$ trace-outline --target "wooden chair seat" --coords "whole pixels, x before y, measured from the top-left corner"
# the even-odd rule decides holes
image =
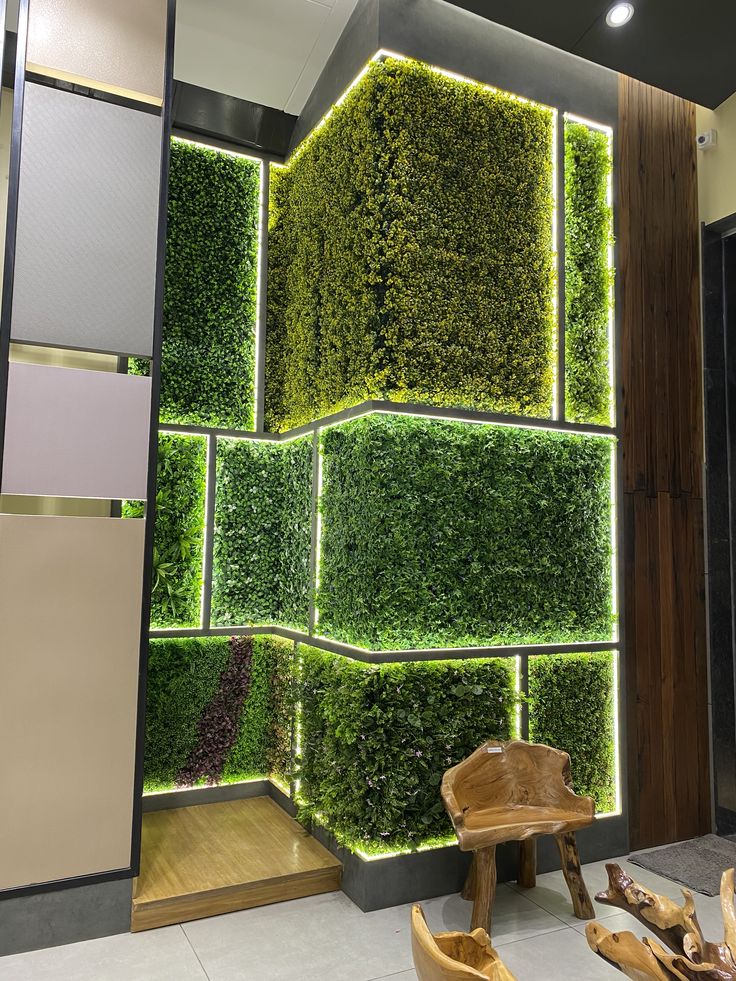
[[[413,961],[419,981],[515,981],[514,976],[505,968],[496,952],[490,945],[489,937],[484,930],[478,929],[470,933],[450,932],[433,935],[429,929],[420,906],[416,905],[412,909],[411,920]]]
[[[532,888],[536,881],[536,838],[544,834],[554,835],[561,855],[563,872],[570,891],[576,916],[582,919],[593,918],[593,908],[583,880],[574,832],[592,824],[596,812],[593,798],[577,796],[573,791],[569,755],[551,747],[516,740],[506,743],[492,740],[484,744],[466,759],[446,772],[442,782],[442,797],[456,833],[460,849],[474,852],[473,864],[462,896],[474,900],[471,929],[484,928],[490,935],[491,917],[496,881],[495,850],[499,843],[519,840],[521,863],[519,885]]]
[[[522,840],[545,834],[553,834],[580,829],[591,824],[593,812],[578,813],[558,808],[527,805],[496,806],[482,808],[469,808],[464,814],[464,826],[457,836],[462,850],[471,850],[507,841]]]

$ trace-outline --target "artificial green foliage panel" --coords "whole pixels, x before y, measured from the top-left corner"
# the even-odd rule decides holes
[[[162,433],[159,437],[156,506],[150,624],[152,628],[195,627],[200,626],[206,472],[206,439],[201,437]],[[143,502],[124,502],[122,514],[126,517],[144,517]]]
[[[224,783],[237,782],[248,776],[269,774],[287,783],[292,771],[291,746],[295,707],[293,663],[294,643],[283,639],[269,636],[253,637],[254,654],[249,695],[243,709],[238,737],[227,759],[222,778]]]
[[[366,850],[414,846],[431,839],[453,834],[440,797],[440,783],[445,770],[467,756],[488,738],[511,738],[516,704],[514,659],[406,663],[370,666],[303,645],[300,649],[302,715],[300,777],[305,812],[317,815],[343,843]]]
[[[312,437],[307,437],[281,444],[258,441],[219,439],[217,450],[217,484],[215,522],[212,614],[214,623],[221,626],[274,624],[306,629],[309,617],[312,465]]]
[[[322,528],[318,633],[372,650],[558,642],[610,639],[612,628],[611,530],[610,474],[612,441],[603,437],[375,414],[323,432]]]
[[[565,231],[566,249],[565,268],[566,346],[565,377],[567,418],[573,421],[611,425],[611,407],[609,321],[613,272],[609,260],[609,248],[613,237],[612,210],[608,201],[608,187],[612,164],[610,135],[577,122],[566,121],[564,130],[565,148]]]
[[[575,792],[594,797],[599,813],[613,812],[616,807],[614,728],[614,653],[606,652],[590,654],[546,655],[529,658],[528,676],[529,714],[529,731],[531,740],[548,744],[565,751],[570,755]]]
[[[164,422],[248,430],[253,428],[255,333],[260,166],[257,162],[175,139],[171,141],[161,383],[160,419]],[[146,374],[148,362],[133,361],[133,370]]]
[[[278,638],[258,636],[250,639],[249,665],[246,674],[233,672],[233,639],[225,637],[207,638],[158,638],[150,641],[146,719],[146,746],[144,764],[144,789],[149,792],[166,790],[185,785],[184,776],[198,745],[207,753],[224,761],[211,783],[229,783],[274,775],[286,781],[291,773],[291,737],[294,707],[293,644]],[[226,705],[227,712],[219,717],[219,731],[211,731],[212,705],[218,699]],[[229,746],[223,757],[222,746]]]
[[[269,242],[268,334],[266,352],[266,408],[269,427],[282,431],[370,397],[549,416],[552,396],[553,281],[552,242],[552,112],[475,84],[453,80],[417,62],[390,59],[372,65],[363,79],[285,167],[273,169]]]
[[[221,674],[226,668],[230,657],[229,640],[225,637],[210,638],[157,638],[150,641],[147,682],[146,737],[144,764],[144,789],[150,792],[170,789],[175,786],[177,776],[184,768],[190,753],[197,742],[199,719],[217,691]]]

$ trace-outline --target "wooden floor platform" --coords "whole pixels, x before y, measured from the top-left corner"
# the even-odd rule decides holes
[[[134,885],[131,927],[133,932],[340,889],[341,863],[269,797],[257,798],[199,805],[147,813],[143,815],[141,872]]]

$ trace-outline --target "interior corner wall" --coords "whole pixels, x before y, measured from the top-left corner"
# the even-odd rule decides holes
[[[696,112],[697,132],[701,133],[714,128],[717,132],[717,143],[713,148],[697,153],[698,168],[699,208],[700,220],[708,224],[736,213],[736,93],[714,111],[698,106]]]
[[[629,805],[632,847],[642,848],[703,835],[711,830],[708,699],[703,522],[703,412],[699,278],[699,243],[694,104],[621,75],[618,155],[620,342],[622,393],[619,411],[622,422],[624,594]]]
[[[485,18],[439,0],[360,0],[346,29],[334,50],[294,129],[291,144],[292,150],[303,140],[355,78],[368,60],[381,49],[414,58],[543,104],[555,107],[615,128],[617,121],[618,94],[616,73],[490,21]]]

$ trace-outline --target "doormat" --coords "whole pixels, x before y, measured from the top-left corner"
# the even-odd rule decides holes
[[[711,896],[719,895],[722,872],[736,866],[736,841],[710,834],[705,836],[682,842],[633,853],[629,860],[636,865],[681,884],[696,892]]]

